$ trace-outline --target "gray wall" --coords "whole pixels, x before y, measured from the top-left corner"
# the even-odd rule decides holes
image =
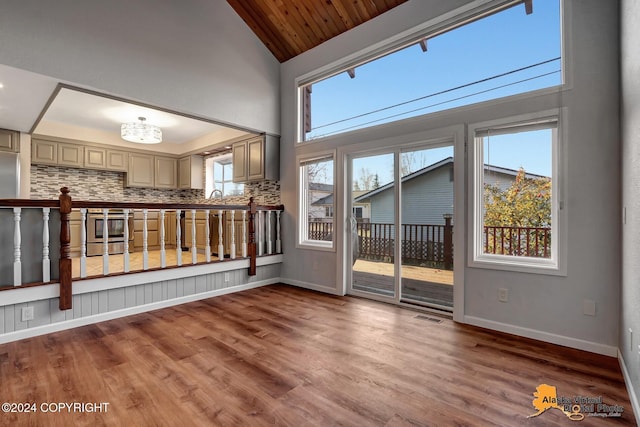
[[[342,148],[391,139],[413,143],[410,135],[455,125],[460,126],[563,107],[564,162],[561,166],[566,175],[567,248],[566,277],[466,267],[464,271],[464,319],[477,319],[492,327],[504,327],[517,331],[533,331],[545,338],[564,337],[579,342],[596,343],[609,349],[617,347],[620,303],[620,234],[619,131],[618,2],[596,0],[566,0],[569,26],[565,30],[567,72],[570,82],[564,90],[508,99],[415,118],[403,122],[345,134],[302,146],[296,146],[295,79],[325,64],[330,63],[409,28],[428,18],[466,2],[410,1],[393,10],[282,65],[282,115],[281,186],[283,203],[287,206],[296,206],[296,154],[312,155],[316,151]],[[283,278],[312,283],[340,292],[342,285],[337,269],[336,253],[294,248],[292,233],[284,237],[288,249],[282,272]],[[584,299],[596,301],[596,316],[583,315]],[[291,230],[296,226],[296,212],[292,209],[286,213],[284,228]],[[497,290],[503,287],[510,289],[510,302],[505,304],[498,301]],[[465,224],[456,224],[457,232],[470,225],[469,217]],[[314,265],[319,266],[310,277]]]
[[[230,281],[224,282],[224,272],[215,273],[136,285],[73,295],[72,310],[59,311],[59,298],[46,299],[10,305],[0,306],[0,335],[32,328],[116,311],[174,299],[186,296],[233,287],[262,280],[277,279],[280,274],[280,263],[258,267],[256,276],[249,277],[246,269],[237,270],[228,272]],[[22,307],[34,306],[34,320],[25,322],[21,321],[21,315]]]
[[[0,0],[0,63],[47,76],[69,83],[180,111],[266,132],[279,134],[279,63],[228,4],[221,0],[191,0],[183,3],[170,0],[51,1],[29,0]]]
[[[622,282],[619,349],[625,361],[636,395],[640,392],[640,369],[637,362],[640,342],[640,261],[640,86],[640,29],[637,25],[640,21],[640,3],[635,0],[621,0],[621,89],[622,97],[621,104],[622,162],[622,204],[626,210],[626,221],[622,229]],[[629,328],[633,333],[633,339],[629,333]]]

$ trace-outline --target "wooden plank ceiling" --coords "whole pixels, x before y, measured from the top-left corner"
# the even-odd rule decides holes
[[[284,62],[314,47],[403,3],[408,0],[227,0],[229,4],[280,62]]]

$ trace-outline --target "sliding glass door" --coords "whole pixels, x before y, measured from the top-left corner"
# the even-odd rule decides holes
[[[352,249],[351,254],[352,275],[351,290],[372,294],[378,296],[396,299],[397,295],[395,279],[395,225],[396,221],[395,208],[395,192],[394,153],[388,153],[370,156],[356,157],[351,160],[351,216],[350,220]]]
[[[382,154],[350,156],[348,163],[350,182],[349,209],[350,239],[347,265],[351,266],[347,275],[349,280],[348,293],[377,299],[421,305],[451,312],[453,305],[453,213],[454,199],[453,146],[440,144],[397,149]]]

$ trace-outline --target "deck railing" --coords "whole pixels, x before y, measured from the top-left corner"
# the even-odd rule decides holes
[[[423,224],[402,224],[400,233],[402,245],[401,254],[403,263],[410,264],[437,266],[444,269],[453,269],[453,228],[450,218],[445,218],[445,225]],[[483,243],[484,253],[504,255],[549,258],[551,251],[551,229],[543,227],[485,226],[483,232]],[[395,255],[395,225],[390,223],[381,223],[357,222],[357,229],[359,245],[358,258],[370,260],[393,262]],[[322,240],[333,233],[333,222],[309,221],[309,239]]]
[[[124,229],[117,232],[125,237],[122,242],[123,273],[128,273],[167,268],[167,248],[175,247],[175,267],[203,263],[218,262],[239,257],[249,258],[249,275],[256,275],[256,257],[282,253],[280,221],[284,206],[259,206],[251,199],[248,205],[169,204],[143,203],[72,201],[68,188],[62,187],[59,200],[42,200],[8,199],[0,200],[0,208],[5,218],[10,211],[13,225],[0,227],[0,239],[5,239],[10,231],[13,238],[12,258],[5,250],[0,272],[7,272],[8,259],[12,259],[13,286],[45,284],[53,282],[56,275],[60,284],[60,310],[71,309],[73,266],[71,246],[72,229],[71,212],[79,212],[79,218],[74,222],[73,233],[74,241],[79,241],[79,252],[76,260],[79,264],[79,278],[96,277],[87,274],[87,229],[88,213],[98,211],[100,220],[95,221],[96,234],[106,236],[100,244],[98,257],[102,257],[102,273],[97,276],[109,276],[109,258],[114,253],[109,241],[109,216],[121,218]],[[142,265],[132,269],[130,262],[130,228],[135,215],[135,221],[142,221],[142,231],[136,231],[141,239]],[[158,244],[160,263],[157,267],[149,267],[149,215],[152,211],[157,217]],[[167,231],[167,225],[174,226],[166,220],[175,213],[175,231],[171,236]],[[31,271],[35,263],[41,264],[41,276]],[[183,258],[183,252],[190,252],[190,261]],[[182,239],[183,232],[191,235],[190,240]],[[184,211],[190,221],[180,220]],[[57,250],[59,240],[59,257],[51,252]],[[215,241],[210,240],[212,235],[216,237]],[[27,278],[23,277],[26,268]]]
[[[551,228],[547,227],[520,227],[498,226],[485,226],[484,229],[483,239],[484,253],[505,255],[534,257],[543,258],[549,258],[551,254]]]

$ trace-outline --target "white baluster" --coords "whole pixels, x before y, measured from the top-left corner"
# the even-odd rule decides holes
[[[148,246],[148,209],[144,208],[143,211],[143,270],[147,270],[149,261]]]
[[[242,212],[242,257],[245,258],[247,257],[247,237],[246,216],[246,212],[244,209]]]
[[[129,232],[130,234],[129,225],[129,209],[123,209],[124,225],[124,241],[123,264],[123,269],[124,273],[129,272],[130,268],[129,239]]]
[[[236,256],[236,245],[235,240],[236,242],[235,231],[235,210],[231,210],[230,212],[231,216],[231,233],[230,254],[230,258],[235,260]]]
[[[218,210],[218,229],[219,233],[218,252],[218,256],[220,261],[224,260],[224,256],[223,235],[223,212],[222,210]]]
[[[282,252],[281,245],[281,229],[280,220],[281,212],[283,211],[277,211],[276,214],[276,253],[279,254]]]
[[[210,232],[209,215],[210,211],[208,210],[209,209],[205,210],[205,253],[206,261],[207,263],[211,262],[211,251]]]
[[[21,231],[20,227],[21,221],[21,208],[13,208],[14,216],[14,286],[19,286],[22,284],[21,265]]]
[[[272,254],[273,252],[273,248],[271,230],[271,219],[272,213],[271,211],[267,211],[266,231],[267,249],[267,254]]]
[[[256,237],[258,244],[258,256],[262,256],[264,253],[264,239],[263,232],[264,234],[264,229],[263,225],[264,221],[263,211],[258,211],[257,213],[258,217],[257,226]]]
[[[197,256],[196,235],[196,210],[191,210],[192,223],[191,230],[192,234],[191,245],[192,260],[192,264],[196,264],[197,262]]]
[[[159,235],[160,241],[160,260],[161,268],[166,268],[166,262],[165,239],[165,210],[161,208],[160,213],[160,237]]]
[[[87,267],[86,244],[87,239],[86,232],[86,220],[87,208],[81,208],[80,211],[81,216],[80,233],[80,277],[83,278],[87,277]]]
[[[103,209],[103,275],[109,275],[109,248],[108,243],[108,215],[109,209]]]
[[[50,208],[43,208],[43,251],[42,270],[43,282],[50,282],[50,273],[51,265],[50,267],[49,248],[49,222]]]
[[[182,266],[182,258],[181,237],[181,229],[180,222],[181,210],[179,209],[177,210],[176,211],[176,262],[178,266]]]

